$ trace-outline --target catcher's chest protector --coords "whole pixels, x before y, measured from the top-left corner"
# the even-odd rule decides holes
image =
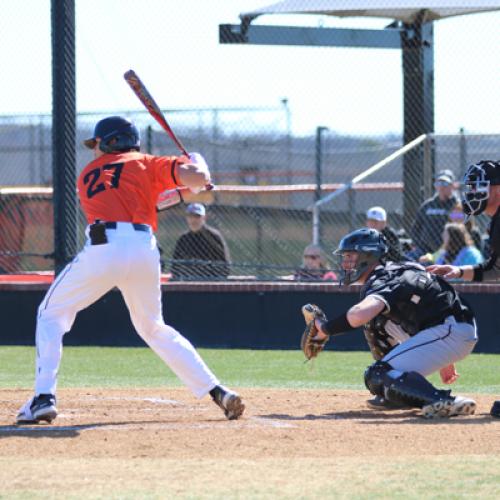
[[[383,313],[385,317],[399,325],[411,336],[423,329],[435,319],[438,322],[451,314],[455,304],[459,299],[457,293],[446,281],[439,277],[426,272],[423,267],[415,263],[406,262],[400,264],[391,262],[383,266],[377,267],[371,275],[361,293],[362,298],[368,295],[379,295],[388,303],[390,310]]]

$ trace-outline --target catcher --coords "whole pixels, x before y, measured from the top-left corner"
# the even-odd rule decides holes
[[[450,284],[438,276],[429,274],[421,265],[411,262],[395,263],[386,261],[387,245],[382,235],[377,230],[365,228],[354,231],[343,238],[334,254],[339,258],[341,284],[362,283],[361,301],[342,314],[330,320],[310,305],[306,306],[313,318],[309,323],[302,341],[303,352],[309,359],[319,354],[330,336],[340,334],[367,324],[374,326],[383,324],[384,337],[376,338],[370,346],[373,355],[377,360],[365,370],[365,385],[372,394],[395,405],[420,408],[425,418],[448,417],[459,415],[469,415],[475,413],[476,403],[472,399],[451,395],[451,391],[437,389],[425,377],[439,370],[443,381],[450,383],[457,377],[453,364],[471,353],[477,341],[476,327],[473,313]]]

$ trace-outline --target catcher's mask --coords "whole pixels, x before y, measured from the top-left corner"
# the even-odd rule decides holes
[[[94,149],[96,142],[96,138],[100,138],[99,149],[105,153],[122,152],[133,150],[140,151],[140,138],[138,129],[131,121],[126,118],[118,116],[111,116],[101,120],[96,124],[93,137],[85,140],[84,145],[90,149]]]
[[[476,216],[482,213],[486,209],[490,193],[490,185],[500,185],[500,164],[489,160],[485,160],[473,165],[469,166],[465,174],[461,188],[462,194],[462,203],[463,211],[466,216],[466,221],[472,216]]]
[[[364,228],[352,232],[345,236],[340,242],[338,248],[333,252],[338,262],[338,268],[340,280],[340,284],[347,285],[356,282],[371,265],[377,262],[381,262],[388,251],[388,247],[384,237],[380,232],[374,229]],[[357,256],[355,263],[346,259],[346,252],[355,252]]]

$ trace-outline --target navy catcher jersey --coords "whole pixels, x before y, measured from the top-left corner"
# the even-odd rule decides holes
[[[472,316],[467,306],[463,304],[454,288],[441,277],[428,273],[423,266],[412,262],[396,263],[390,262],[383,265],[377,266],[367,280],[361,291],[361,299],[369,295],[376,297],[385,303],[385,308],[380,314],[399,327],[411,337],[422,330],[443,322],[445,318],[451,315],[458,315],[466,312]]]

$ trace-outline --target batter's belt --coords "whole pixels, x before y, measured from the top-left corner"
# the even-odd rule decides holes
[[[133,228],[137,231],[150,232],[150,226],[146,224],[138,223],[132,223]],[[106,229],[116,229],[117,227],[117,222],[105,222],[104,225]]]
[[[107,222],[97,221],[89,226],[89,236],[91,245],[100,245],[108,243],[108,241],[105,230],[108,229],[116,230],[118,226],[118,222]],[[151,230],[150,226],[146,224],[136,223],[132,223],[133,229],[137,231],[148,232],[148,234]]]

